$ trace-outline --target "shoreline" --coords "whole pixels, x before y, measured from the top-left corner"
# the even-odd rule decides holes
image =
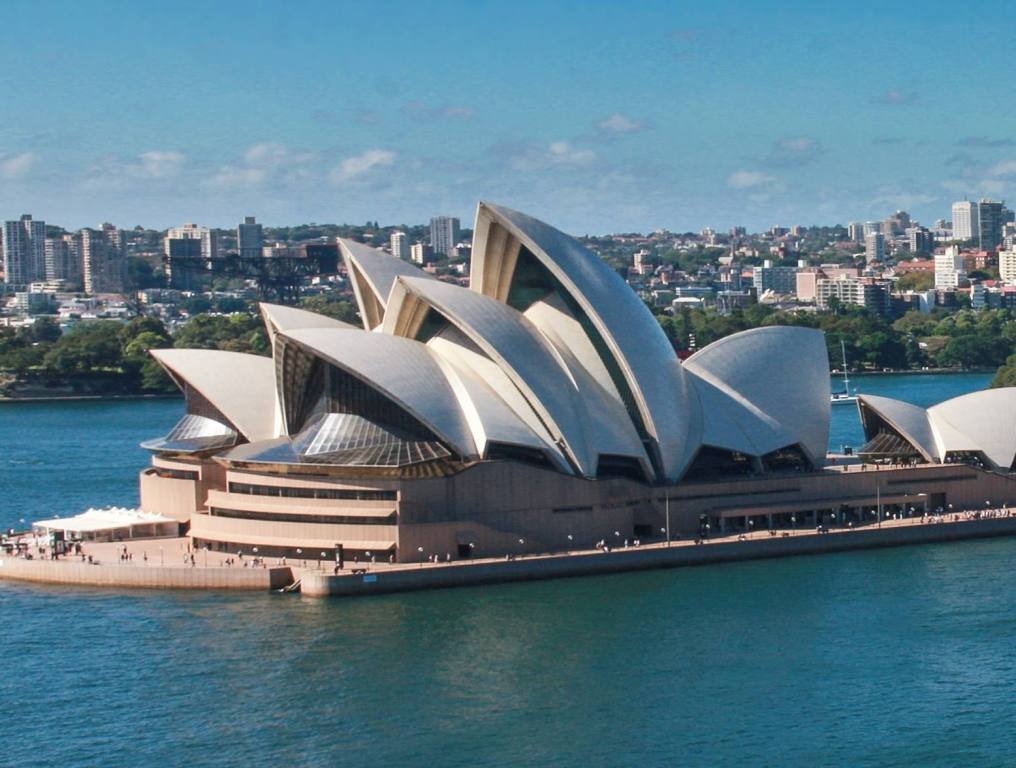
[[[138,400],[183,399],[179,393],[138,393],[136,394],[102,395],[51,395],[16,397],[0,397],[0,404],[59,402],[125,401]]]
[[[637,547],[620,548],[609,551],[585,550],[521,556],[511,559],[490,558],[439,563],[403,563],[391,564],[347,563],[344,570],[336,574],[322,562],[308,568],[314,561],[261,563],[252,567],[227,566],[228,553],[198,551],[195,566],[176,556],[189,551],[189,539],[142,539],[88,546],[88,551],[99,555],[100,564],[90,564],[65,555],[61,560],[31,559],[8,555],[0,557],[0,580],[41,584],[123,589],[297,591],[308,597],[345,597],[643,571],[919,545],[988,538],[1016,536],[1016,516],[1010,510],[1003,515],[955,520],[914,518],[884,521],[861,528],[837,528],[824,532],[795,530],[763,531],[710,539],[700,545],[690,540],[656,541]],[[152,550],[152,558],[142,564],[115,562],[113,557],[125,544],[134,552]],[[165,564],[163,549],[168,550],[172,564]]]
[[[932,369],[924,370],[910,369],[886,371],[851,371],[850,376],[865,376],[918,375],[954,375],[967,374],[971,375],[994,374],[997,370],[993,368],[977,368],[975,369]],[[842,377],[842,371],[829,373],[834,377]]]
[[[131,393],[132,394],[98,395],[79,394],[75,395],[60,394],[46,395],[33,395],[21,397],[0,396],[0,405],[24,403],[69,402],[124,401],[168,399],[183,399],[180,393]],[[947,369],[872,371],[850,371],[851,377],[868,377],[902,375],[910,376],[931,375],[978,375],[995,373],[995,369],[986,368],[976,369]],[[842,376],[842,372],[830,371],[830,378],[838,378]]]

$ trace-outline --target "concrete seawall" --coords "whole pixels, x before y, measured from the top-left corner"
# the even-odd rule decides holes
[[[293,575],[290,567],[260,568],[196,568],[153,566],[111,565],[97,565],[64,561],[34,560],[0,556],[0,579],[53,584],[67,584],[102,587],[166,589],[201,589],[262,590],[279,589],[292,583]]]
[[[693,566],[728,562],[890,547],[1016,535],[1016,517],[1001,518],[845,531],[824,534],[810,533],[791,536],[668,547],[659,546],[581,554],[528,557],[511,561],[459,562],[446,565],[429,565],[366,573],[333,575],[317,572],[303,572],[301,582],[301,593],[310,596],[358,596],[372,594],[558,578],[641,570]]]

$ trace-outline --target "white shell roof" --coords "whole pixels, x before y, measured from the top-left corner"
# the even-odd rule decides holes
[[[492,297],[504,292],[504,286],[494,284],[502,279],[486,264],[489,235],[495,222],[523,244],[548,270],[582,308],[611,352],[631,391],[646,429],[658,441],[664,472],[669,479],[677,480],[697,450],[700,423],[696,400],[674,351],[656,320],[620,276],[596,255],[573,238],[542,222],[518,211],[481,202],[477,212],[471,270],[472,289]],[[514,270],[514,260],[506,259],[504,263]]]
[[[929,461],[942,461],[949,452],[978,451],[1000,469],[1008,470],[1016,459],[1016,386],[984,390],[956,397],[925,409],[899,400],[871,395],[860,395],[859,400],[883,418],[924,454]]]
[[[410,339],[354,329],[311,328],[280,333],[285,339],[296,343],[312,354],[328,361],[366,383],[402,407],[455,449],[464,458],[477,458],[478,454],[468,423],[459,406],[457,398],[433,354],[425,345]]]
[[[476,367],[482,354],[477,348],[471,355],[468,348],[474,346],[457,329],[448,328],[428,341],[426,345],[437,353],[437,359],[457,396],[461,407],[471,428],[474,440],[481,454],[485,456],[489,443],[498,443],[540,450],[560,471],[571,472],[569,464],[510,380],[491,375],[490,367]],[[501,393],[515,400],[515,407],[521,407],[529,418],[529,424],[502,398]],[[486,362],[500,372],[492,362],[483,357]]]
[[[520,312],[487,296],[455,285],[440,282],[401,278],[392,294],[392,304],[384,322],[384,332],[392,332],[400,325],[398,308],[407,294],[418,297],[437,310],[506,371],[550,431],[554,440],[561,440],[582,474],[591,477],[595,475],[599,453],[607,453],[641,458],[645,454],[634,429],[627,418],[619,425],[597,408],[599,397],[584,378],[576,381],[563,357]]]
[[[430,275],[412,264],[385,252],[346,238],[338,238],[338,245],[346,264],[365,328],[370,331],[381,323],[391,289],[399,275],[427,279],[433,279]],[[380,307],[380,314],[375,309],[376,305]],[[365,295],[364,291],[369,291],[370,295]]]
[[[989,460],[1001,469],[1012,468],[1016,452],[1016,387],[1003,387],[980,391],[953,398],[928,409],[929,419],[939,438],[944,456],[948,451],[981,450]]]
[[[210,402],[251,442],[274,438],[275,416],[275,372],[272,358],[228,351],[197,349],[154,349],[149,352],[176,380],[186,382]]]
[[[880,416],[902,436],[908,441],[929,461],[940,461],[942,456],[926,409],[900,400],[879,396],[865,394],[857,396],[863,422],[866,406]]]
[[[328,316],[295,307],[261,302],[259,307],[267,328],[273,336],[278,331],[287,331],[308,328],[353,328],[353,326]]]
[[[771,326],[744,331],[721,339],[700,350],[685,361],[684,369],[698,379],[695,386],[702,401],[704,433],[702,442],[755,455],[760,455],[784,446],[799,443],[816,466],[823,464],[827,449],[831,411],[827,352],[823,333],[813,329],[785,326]]]

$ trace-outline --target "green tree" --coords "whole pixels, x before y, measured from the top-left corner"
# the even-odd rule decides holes
[[[35,319],[32,325],[23,327],[20,331],[30,343],[52,343],[59,339],[62,333],[58,322],[53,318],[45,316],[40,316]]]
[[[1010,345],[1001,338],[988,338],[975,334],[952,337],[939,357],[939,361],[942,365],[968,368],[975,367],[996,367],[1002,365],[1011,349]]]
[[[900,276],[896,284],[897,289],[904,291],[908,290],[915,291],[923,291],[928,290],[934,287],[934,274],[929,272],[922,272],[915,271],[911,272],[907,272]]]
[[[103,371],[118,371],[121,365],[122,351],[119,336],[122,324],[109,320],[97,320],[80,323],[61,337],[46,353],[42,364],[51,371],[61,375],[87,374]]]
[[[1004,363],[998,370],[990,385],[992,388],[1007,387],[1016,387],[1016,354],[1009,356]]]
[[[193,348],[218,349],[258,354],[269,354],[268,340],[260,319],[252,315],[238,314],[230,316],[210,315],[199,315],[189,320],[174,336],[174,346],[180,348]]]
[[[327,316],[350,324],[359,326],[361,322],[356,306],[347,300],[322,295],[303,298],[299,303],[299,308]]]

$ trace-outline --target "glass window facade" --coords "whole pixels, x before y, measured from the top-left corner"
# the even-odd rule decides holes
[[[232,493],[291,498],[300,498],[365,501],[395,501],[398,493],[394,490],[374,490],[298,487],[287,487],[236,482],[230,481],[227,489]]]
[[[397,524],[396,513],[383,517],[374,517],[350,515],[323,515],[300,513],[287,513],[231,509],[219,507],[210,507],[209,515],[227,518],[274,522],[357,525],[379,525],[388,526]]]

